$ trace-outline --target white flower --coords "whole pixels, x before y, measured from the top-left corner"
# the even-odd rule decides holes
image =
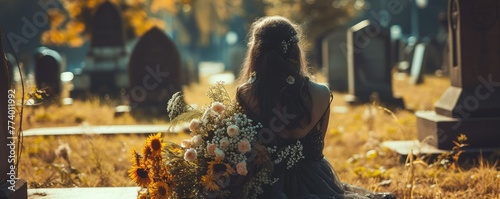
[[[184,139],[186,140],[182,140],[181,145],[181,147],[186,148],[191,148],[192,146],[192,141],[188,139]]]
[[[210,155],[215,155],[215,151],[217,148],[218,147],[214,144],[208,144],[207,147],[207,154]]]
[[[191,140],[192,144],[193,147],[197,147],[198,146],[203,142],[202,137],[201,135],[197,135],[193,136]]]
[[[228,139],[226,138],[222,138],[220,141],[220,147],[224,149],[228,147],[230,143]]]
[[[251,150],[251,146],[248,140],[246,139],[244,139],[240,141],[237,146],[238,146],[238,151],[243,154],[244,154],[250,151]]]
[[[192,130],[190,131],[195,133],[198,132],[198,130],[201,124],[200,120],[196,119],[195,119],[191,120],[191,121],[189,125],[189,129]]]
[[[290,75],[290,77],[289,75],[286,79],[286,81],[289,85],[293,85],[295,82],[295,78],[294,77]]]
[[[225,109],[225,108],[224,104],[223,104],[219,102],[213,102],[211,106],[211,110],[215,113],[217,114],[221,114]]]
[[[225,158],[225,154],[224,151],[220,150],[222,149],[216,148],[215,150],[215,154],[216,158],[222,159],[221,160]]]
[[[238,126],[234,125],[231,125],[227,127],[227,133],[230,137],[234,137],[238,135],[240,130]]]
[[[192,149],[188,149],[184,154],[184,159],[187,161],[191,162],[195,160],[197,155],[196,150]]]
[[[238,174],[246,176],[248,172],[246,165],[246,163],[247,162],[243,161],[241,162],[236,165],[236,169]]]

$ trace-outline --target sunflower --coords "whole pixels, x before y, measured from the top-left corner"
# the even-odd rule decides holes
[[[148,197],[148,196],[147,192],[139,192],[138,195],[137,199],[147,199]]]
[[[202,175],[201,181],[202,181],[201,183],[204,187],[206,190],[211,191],[216,191],[220,188],[214,180],[212,176],[213,175],[208,174],[203,176]]]
[[[209,162],[208,169],[208,173],[214,175],[216,175],[222,173],[221,175],[224,176],[229,176],[229,175],[234,173],[235,171],[229,164],[225,163],[222,162],[221,159],[216,158],[215,160]]]
[[[165,199],[169,198],[172,194],[172,191],[168,185],[164,182],[163,182],[159,181],[161,182],[156,182],[150,189],[151,198],[154,199]]]
[[[135,165],[127,172],[129,173],[129,177],[138,185],[142,187],[146,187],[151,181],[151,177],[150,179],[148,170],[143,167]]]
[[[131,161],[133,164],[134,165],[136,166],[140,164],[140,160],[141,158],[140,154],[138,154],[135,147],[133,147],[130,152],[131,152],[132,156]]]
[[[150,135],[147,140],[146,143],[147,143],[147,147],[151,149],[150,150],[153,156],[158,156],[160,155],[162,150],[164,146],[164,143],[162,143],[161,133],[157,133],[156,135]]]

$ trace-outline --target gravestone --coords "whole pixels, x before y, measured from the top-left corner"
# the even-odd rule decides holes
[[[349,93],[346,97],[346,101],[352,103],[359,102],[364,103],[371,102],[373,94],[377,94],[380,102],[385,106],[391,108],[404,108],[404,104],[402,99],[393,97],[392,80],[392,70],[390,50],[390,36],[387,30],[382,28],[376,23],[365,20],[348,29],[347,34],[347,49],[348,55],[347,59],[348,63]]]
[[[17,74],[19,73],[18,66],[15,59],[14,55],[13,55],[9,53],[5,53],[6,64],[8,64],[9,70],[9,77],[10,79],[12,84],[15,85],[19,80],[18,76]]]
[[[110,94],[116,96],[119,94],[119,90],[128,86],[127,73],[127,53],[125,43],[125,37],[124,24],[121,10],[117,6],[107,0],[99,6],[91,20],[92,28],[90,46],[84,66],[80,74],[76,74],[74,81],[74,90],[89,91],[93,94],[101,95]]]
[[[409,82],[414,85],[423,83],[423,71],[427,64],[427,56],[428,58],[427,51],[427,45],[423,43],[420,43],[416,45],[414,52],[413,58],[410,69],[410,77]]]
[[[62,59],[59,53],[55,51],[45,47],[40,47],[35,50],[35,64],[34,73],[36,85],[38,89],[45,90],[49,98],[59,97],[62,89],[61,86],[60,73],[61,75],[61,63]]]
[[[402,31],[401,26],[397,25],[390,26],[391,49],[391,64],[395,65],[399,65],[400,62],[403,61],[403,51],[404,45]]]
[[[496,0],[471,1],[467,0],[450,0],[448,11],[449,21],[448,25],[449,43],[449,69],[451,85],[443,94],[435,105],[435,112],[417,112],[417,122],[418,136],[421,141],[428,136],[432,137],[431,144],[440,149],[450,150],[454,145],[453,141],[462,133],[468,137],[466,149],[480,149],[485,150],[493,148],[500,148],[500,44],[500,2]]]
[[[9,73],[12,71],[7,63],[6,56],[3,50],[3,33],[0,28],[0,145],[2,149],[0,152],[0,198],[15,199],[20,199],[27,198],[27,186],[26,181],[17,178],[15,171],[16,170],[11,168],[16,165],[11,161],[16,157],[15,150],[16,150],[15,145],[10,145],[14,140],[15,133],[11,134],[10,132],[16,130],[8,127],[15,127],[15,125],[8,122],[18,122],[12,120],[9,116],[14,116],[15,112],[11,112],[16,110],[15,103],[9,102],[9,99],[16,100],[16,98],[8,94],[16,94],[10,91],[12,83]]]
[[[402,43],[403,47],[401,49],[402,56],[400,57],[402,58],[400,64],[399,63],[399,68],[402,72],[409,73],[410,73],[410,70],[411,64],[413,61],[413,57],[415,48],[417,44],[417,38],[413,36],[409,36],[411,37],[406,38],[404,42]]]
[[[155,27],[144,34],[133,49],[129,64],[129,97],[131,109],[138,108],[148,110],[158,113],[166,113],[165,109],[168,101],[174,93],[181,91],[182,80],[181,71],[181,59],[178,51],[175,45],[162,30]]]
[[[335,31],[324,39],[323,38],[322,45],[322,60],[323,68],[328,70],[328,81],[330,89],[341,92],[344,92],[348,90],[347,54],[346,49],[347,41],[346,33],[346,29],[342,28],[343,29]]]
[[[440,72],[443,60],[443,56],[444,48],[442,44],[440,44],[435,40],[431,40],[427,43],[425,53],[426,57],[426,61],[424,65],[425,66],[424,71],[425,74],[436,74],[439,69]]]

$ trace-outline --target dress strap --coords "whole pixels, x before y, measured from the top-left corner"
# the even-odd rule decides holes
[[[317,123],[315,124],[313,128],[317,128],[319,124],[323,122],[324,118],[324,117],[330,108],[330,104],[332,103],[333,99],[333,95],[330,91],[330,100],[328,105],[323,114]]]

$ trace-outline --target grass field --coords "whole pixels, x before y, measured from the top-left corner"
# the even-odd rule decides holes
[[[434,104],[449,85],[449,80],[445,78],[426,76],[424,85],[410,85],[406,76],[397,76],[394,81],[394,94],[403,97],[408,110],[397,110],[390,114],[373,106],[364,105],[350,107],[343,100],[343,94],[334,92],[329,128],[325,139],[326,143],[324,151],[325,156],[332,164],[342,181],[367,188],[374,191],[393,192],[400,198],[500,198],[500,172],[496,164],[486,162],[464,169],[454,167],[442,157],[440,162],[432,164],[422,161],[418,155],[409,164],[401,164],[400,157],[393,152],[381,147],[380,143],[387,140],[406,140],[417,139],[416,118],[412,110],[431,110]],[[130,166],[130,151],[133,147],[142,148],[147,135],[116,135],[112,136],[96,135],[80,135],[78,136],[57,136],[25,137],[24,148],[20,165],[19,176],[29,182],[29,188],[58,187],[135,186],[126,174]],[[113,118],[113,107],[117,104],[111,101],[94,99],[89,101],[76,101],[72,106],[62,106],[52,105],[25,109],[25,129],[37,127],[58,126],[120,124],[155,124],[168,123],[164,120],[145,117],[138,120],[129,115]],[[202,105],[210,100],[204,95],[209,86],[203,79],[201,83],[184,88],[185,98],[188,103]],[[176,134],[165,134],[164,139],[178,143],[189,135],[182,133]],[[233,97],[236,85],[226,85],[227,89]],[[320,75],[318,81],[323,81]]]

